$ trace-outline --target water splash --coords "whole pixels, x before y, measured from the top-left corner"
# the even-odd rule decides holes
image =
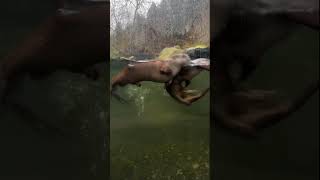
[[[145,100],[148,95],[149,95],[151,90],[149,88],[145,88],[133,86],[130,86],[127,91],[129,98],[134,100],[134,102],[138,110],[137,109],[137,114],[139,118],[141,118],[145,110]]]

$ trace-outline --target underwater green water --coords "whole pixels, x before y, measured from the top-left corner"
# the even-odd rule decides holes
[[[237,179],[242,180],[282,180],[286,179],[295,180],[315,180],[319,179],[319,92],[317,92],[302,108],[281,122],[274,126],[264,130],[256,139],[247,139],[231,134],[220,128],[215,128],[211,146],[213,153],[213,163],[212,161],[214,179],[223,180]],[[313,31],[307,28],[301,28],[290,35],[289,39],[280,43],[269,51],[263,58],[261,64],[248,82],[249,87],[275,90],[282,97],[289,100],[297,95],[311,82],[319,78],[319,32]]]
[[[7,105],[0,105],[0,180],[26,179],[41,180],[71,179],[84,180],[104,180],[108,178],[107,172],[109,159],[108,160],[107,135],[107,121],[108,117],[107,98],[108,71],[105,62],[96,66],[103,70],[101,77],[97,81],[93,81],[82,74],[59,71],[41,79],[34,80],[27,76],[22,77],[16,82],[9,96]],[[30,2],[19,0],[5,0],[0,7],[0,61],[13,48],[19,45],[23,39],[51,14],[55,11],[52,6],[53,2],[37,0]],[[16,104],[18,107],[11,104]]]
[[[0,158],[1,170],[0,179],[21,179],[26,178],[39,179],[106,179],[105,171],[108,160],[103,159],[105,146],[99,138],[105,131],[106,107],[106,80],[102,79],[93,82],[82,75],[61,72],[43,80],[28,80],[21,84],[22,88],[15,91],[17,101],[33,110],[37,116],[62,129],[67,135],[61,136],[43,129],[35,131],[25,119],[9,109],[1,109],[0,119],[1,123],[1,145]],[[111,168],[112,180],[177,179],[208,179],[209,121],[209,99],[208,95],[190,107],[179,104],[164,93],[162,84],[144,83],[142,88],[132,87],[123,90],[124,97],[131,100],[131,104],[122,104],[111,98]],[[214,153],[214,161],[209,165],[214,167],[213,173],[216,179],[223,180],[237,179],[252,180],[315,180],[319,179],[319,93],[317,93],[303,108],[284,121],[262,133],[258,139],[248,140],[238,136],[232,135],[220,128],[210,130],[214,132],[211,149]],[[303,29],[294,34],[289,40],[276,47],[265,56],[263,63],[257,71],[256,78],[251,78],[250,83],[257,88],[277,89],[280,93],[292,97],[307,84],[309,79],[319,77],[319,33]],[[2,57],[24,37],[38,22],[36,12],[28,20],[26,14],[10,13],[11,19],[3,9],[9,10],[23,6],[13,3],[12,7],[2,6],[3,19],[9,19],[8,23],[2,20],[0,39],[0,53]],[[207,87],[208,77],[204,74],[198,77],[200,81],[193,81],[195,87]],[[117,66],[111,69],[113,74],[121,68]],[[34,8],[25,7],[30,11],[37,12]],[[48,13],[46,8],[36,8],[44,11]]]
[[[209,179],[209,93],[197,102],[190,106],[186,106],[177,102],[167,94],[164,88],[164,84],[149,82],[143,82],[141,87],[130,85],[123,88],[119,88],[122,97],[129,101],[129,104],[123,104],[117,101],[115,98],[111,98],[110,132],[111,140],[111,179],[116,180],[120,179],[141,180],[153,179],[160,180],[164,179],[185,180],[192,180],[196,179],[203,180]],[[205,89],[209,84],[209,73],[204,72],[192,81],[190,88]],[[117,73],[123,66],[116,62],[111,62],[111,75]]]

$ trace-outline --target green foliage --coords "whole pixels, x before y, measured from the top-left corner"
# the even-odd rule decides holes
[[[158,57],[158,59],[163,60],[165,60],[176,54],[182,53],[186,53],[186,49],[195,48],[193,49],[206,48],[209,46],[204,44],[199,43],[197,44],[193,44],[192,46],[190,45],[185,45],[183,50],[180,46],[168,47],[163,49],[160,53]]]
[[[177,54],[185,52],[184,50],[179,47],[181,46],[176,46],[172,47],[164,48],[160,53],[158,57],[158,59],[163,60],[167,59],[176,54]]]
[[[186,42],[183,47],[186,48],[207,48],[210,46],[206,43],[199,42],[197,43],[190,43]]]

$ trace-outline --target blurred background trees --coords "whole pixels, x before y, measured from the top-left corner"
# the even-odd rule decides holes
[[[110,33],[111,45],[111,56],[148,55],[155,55],[160,52],[163,48],[179,45],[181,47],[188,47],[201,44],[208,45],[209,43],[209,0],[111,0],[111,29]]]

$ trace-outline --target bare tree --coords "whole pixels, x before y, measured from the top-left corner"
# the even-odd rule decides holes
[[[127,51],[128,54],[145,53],[155,54],[160,52],[163,48],[178,45],[183,46],[186,44],[192,44],[201,42],[209,44],[209,0],[203,0],[200,1],[190,0],[113,0],[119,3],[112,8],[112,13],[113,31],[115,28],[116,22],[121,22],[124,31],[128,33],[127,48],[123,51]]]

